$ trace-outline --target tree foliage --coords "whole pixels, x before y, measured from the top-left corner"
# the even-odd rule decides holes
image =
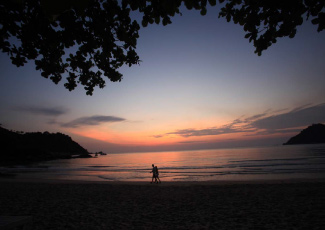
[[[216,6],[217,0],[80,0],[5,0],[0,2],[0,49],[9,55],[14,65],[22,66],[29,60],[34,60],[36,69],[41,71],[41,75],[46,78],[50,78],[56,84],[61,81],[62,77],[66,77],[67,81],[64,86],[71,91],[79,84],[83,85],[87,94],[92,95],[95,86],[102,88],[106,85],[103,75],[112,81],[121,81],[123,75],[117,70],[122,66],[139,64],[139,57],[136,52],[136,48],[140,24],[145,27],[152,23],[167,25],[172,23],[171,18],[176,14],[181,14],[180,9],[183,3],[188,10],[194,9],[199,10],[202,16],[207,13],[207,5]],[[298,26],[311,17],[311,22],[318,26],[317,31],[322,31],[325,27],[325,15],[324,10],[325,0],[219,0],[220,6],[219,16],[242,26],[246,33],[245,37],[256,47],[255,52],[259,55],[281,37],[294,37]],[[131,19],[130,11],[136,11],[143,15],[141,23]]]
[[[130,9],[119,5],[117,1],[84,1],[87,7],[82,7],[74,2],[62,9],[55,7],[63,2],[51,1],[30,0],[21,2],[5,1],[0,5],[1,25],[2,23],[0,46],[3,51],[9,54],[13,64],[19,67],[25,64],[29,60],[35,60],[36,69],[41,71],[41,75],[46,78],[50,78],[56,84],[61,80],[63,75],[67,74],[67,82],[64,87],[72,91],[79,83],[85,86],[86,93],[91,95],[95,86],[104,87],[105,83],[102,74],[112,81],[121,81],[122,75],[116,70],[124,64],[130,65],[139,64],[139,58],[135,50],[137,42],[139,26],[137,22],[130,19]],[[16,37],[17,41],[12,39]]]
[[[256,49],[255,52],[259,55],[270,46],[277,41],[278,38],[285,37],[293,38],[296,34],[298,25],[299,27],[304,21],[306,19],[312,18],[311,22],[316,25],[319,25],[317,31],[319,32],[325,29],[325,15],[324,10],[325,4],[325,0],[248,0],[244,1],[240,0],[228,0],[226,5],[221,10],[219,17],[225,17],[229,23],[229,21],[233,20],[233,22],[242,26],[246,32],[245,38],[249,39],[250,43],[252,40]]]

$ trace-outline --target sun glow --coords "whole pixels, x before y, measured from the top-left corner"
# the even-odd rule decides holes
[[[94,128],[90,128],[70,129],[69,132],[82,136],[98,140],[115,144],[132,145],[146,145],[144,146],[179,144],[204,143],[228,141],[235,139],[242,139],[244,133],[228,133],[215,135],[203,134],[182,134],[182,132],[187,132],[188,124],[180,125],[176,129],[172,124],[172,129],[168,129],[171,125],[163,125],[147,126],[148,128],[142,124],[140,129],[137,124],[129,124],[128,129],[120,129],[118,130],[103,126]],[[193,131],[208,129],[212,129],[216,127],[222,127],[223,125],[215,126],[216,122],[211,122],[209,128],[206,128],[206,122],[199,121],[197,122],[193,122],[191,126]],[[136,131],[131,131],[133,126]]]

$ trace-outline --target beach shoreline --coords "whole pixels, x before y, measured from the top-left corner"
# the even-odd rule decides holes
[[[325,223],[324,217],[325,195],[325,180],[317,179],[313,180],[243,181],[216,181],[194,182],[163,182],[159,184],[151,184],[147,182],[118,182],[50,180],[18,180],[1,178],[0,183],[0,215],[6,215],[33,216],[33,229],[168,229],[322,229]]]
[[[293,178],[289,179],[265,179],[243,180],[220,180],[198,181],[162,181],[162,183],[155,184],[161,186],[182,185],[188,186],[195,185],[220,185],[253,184],[282,184],[305,183],[325,183],[325,178]],[[23,177],[0,177],[0,183],[35,183],[40,184],[38,183],[53,184],[100,184],[123,185],[144,185],[151,184],[151,179],[149,176],[147,181],[128,181],[96,180],[78,180],[72,179],[42,178],[34,177],[36,178],[30,177],[25,178]],[[153,182],[152,185],[155,185]]]

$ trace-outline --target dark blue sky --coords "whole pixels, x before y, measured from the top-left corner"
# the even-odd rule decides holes
[[[141,28],[137,51],[142,61],[140,66],[120,68],[125,78],[119,83],[107,82],[105,89],[96,89],[93,96],[86,96],[81,86],[71,93],[63,87],[64,81],[56,85],[49,80],[42,78],[32,62],[21,68],[13,66],[6,54],[0,54],[1,69],[0,78],[0,110],[1,122],[4,127],[16,130],[62,132],[70,135],[91,151],[98,151],[99,146],[105,151],[131,151],[136,147],[141,150],[189,149],[194,148],[236,146],[244,143],[252,145],[281,143],[300,129],[313,123],[325,122],[324,104],[325,100],[325,32],[317,33],[315,26],[308,22],[299,27],[295,39],[284,38],[279,40],[259,57],[255,54],[253,45],[245,39],[242,27],[218,18],[217,8],[208,8],[208,14],[202,17],[198,11],[182,10],[183,16],[174,16],[172,25],[164,26],[150,25],[145,28]],[[288,127],[279,125],[286,120],[292,120],[295,125]],[[277,123],[272,123],[272,117],[276,117]]]

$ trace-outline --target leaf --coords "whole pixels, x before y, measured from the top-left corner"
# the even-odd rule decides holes
[[[158,24],[160,23],[160,17],[159,16],[155,18],[155,23]]]
[[[292,30],[292,31],[289,36],[289,38],[291,38],[295,37],[296,33],[296,29]]]
[[[253,34],[251,33],[247,33],[245,36],[246,40],[248,38]]]
[[[191,0],[185,0],[184,2],[187,9],[190,10],[193,8],[193,4]]]
[[[227,14],[226,18],[228,23],[229,21],[230,23],[231,17],[231,15],[229,14]]]
[[[206,15],[207,11],[207,10],[204,6],[200,12],[202,16]]]
[[[142,20],[142,25],[143,27],[147,27],[148,23],[149,22],[145,19]]]
[[[213,6],[217,5],[216,4],[216,0],[208,0],[210,5]]]
[[[319,18],[316,18],[311,21],[312,23],[312,24],[316,25],[319,24],[320,21]]]

